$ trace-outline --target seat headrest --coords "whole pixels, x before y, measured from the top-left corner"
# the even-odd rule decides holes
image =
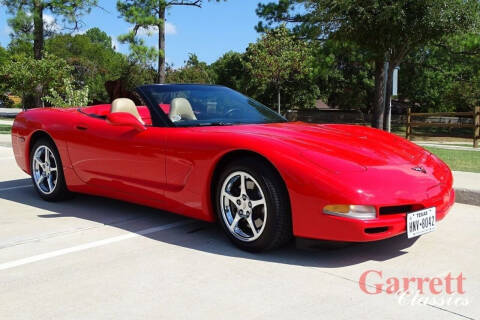
[[[169,117],[172,122],[175,122],[181,120],[197,120],[197,119],[190,104],[188,100],[184,98],[176,98],[171,101],[171,106],[169,114]]]
[[[117,98],[112,102],[111,107],[111,113],[122,112],[124,112],[129,113],[136,117],[143,125],[144,123],[142,119],[134,102],[131,100],[127,98]]]

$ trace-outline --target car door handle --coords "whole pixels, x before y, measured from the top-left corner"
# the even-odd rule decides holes
[[[76,129],[84,131],[88,129],[89,128],[85,125],[76,125]]]

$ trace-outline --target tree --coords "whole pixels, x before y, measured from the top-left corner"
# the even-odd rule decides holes
[[[440,42],[431,44],[407,56],[399,73],[400,99],[408,101],[422,112],[435,112],[472,111],[474,106],[480,105],[480,38],[478,34],[467,34],[445,38]]]
[[[368,52],[357,45],[350,42],[331,39],[325,41],[312,43],[313,49],[313,65],[315,78],[315,82],[319,87],[322,94],[322,98],[329,106],[348,109],[358,109],[365,113],[370,113],[372,108],[373,95],[374,91],[374,66],[371,58]]]
[[[29,19],[33,19],[33,28],[24,31],[33,33],[34,49],[34,58],[38,60],[42,58],[44,45],[45,27],[44,12],[49,10],[53,15],[63,17],[63,21],[68,24],[73,24],[73,28],[77,29],[79,21],[79,17],[85,12],[89,12],[92,6],[97,5],[97,0],[1,0],[1,3],[7,7],[10,13],[15,15],[16,18],[10,20],[12,25],[18,24],[25,27],[30,24]]]
[[[91,7],[97,5],[97,0],[0,0],[0,3],[6,6],[11,14],[17,17],[10,21],[10,25],[28,26],[30,16],[33,21],[33,28],[25,31],[33,33],[33,52],[35,60],[42,60],[44,52],[45,28],[44,14],[46,10],[56,16],[61,16],[66,24],[73,25],[73,29],[77,29],[79,21],[79,17],[84,13],[89,11]],[[44,89],[39,87],[35,89],[35,101],[39,106],[41,102],[41,94]]]
[[[6,94],[8,89],[0,84],[0,105],[2,105],[2,107],[8,107],[6,108],[13,106],[13,101],[12,101],[8,98]],[[8,62],[9,58],[9,54],[7,50],[5,50],[1,45],[0,47],[0,70],[2,69],[4,65]]]
[[[49,54],[45,54],[44,59],[38,60],[26,55],[19,55],[11,57],[9,61],[0,68],[0,84],[5,87],[14,94],[21,96],[23,102],[28,101],[28,97],[38,88],[42,88],[41,97],[51,88],[61,91],[64,86],[63,80],[71,77],[72,67],[64,60]],[[32,106],[27,102],[23,107],[28,107]],[[32,105],[38,107],[38,104],[35,103]]]
[[[249,45],[246,52],[246,67],[250,74],[257,82],[266,86],[273,86],[277,97],[277,109],[280,114],[281,111],[281,93],[292,87],[297,87],[299,83],[303,82],[309,78],[312,70],[309,64],[309,60],[311,54],[306,43],[298,40],[282,24],[279,28],[267,31],[257,42]]]
[[[189,59],[185,62],[185,66],[179,69],[167,68],[166,77],[166,83],[201,83],[212,84],[214,76],[208,66],[205,62],[200,62],[195,54],[189,53]]]
[[[393,74],[393,69],[401,63],[407,54],[432,41],[440,39],[445,36],[468,31],[474,28],[479,20],[479,0],[425,0],[421,1],[411,0],[368,0],[362,1],[340,0],[282,0],[278,3],[258,4],[257,14],[266,20],[267,26],[260,22],[256,29],[262,30],[274,24],[287,22],[294,25],[293,30],[301,36],[316,40],[335,39],[352,42],[369,51],[375,63],[375,88],[374,111],[372,119],[372,126],[382,129],[384,124],[385,100],[383,88],[385,87],[385,62],[389,62],[388,76]]]
[[[66,60],[73,68],[72,75],[74,78],[74,84],[79,87],[89,86],[89,100],[96,103],[109,102],[109,97],[105,87],[105,81],[119,79],[123,74],[123,70],[128,67],[128,62],[125,56],[113,50],[111,38],[104,32],[96,28],[86,30],[86,34],[69,35],[71,34],[57,35],[46,40],[46,51],[59,57]]]
[[[9,57],[9,54],[7,50],[1,46],[0,47],[0,67],[6,63]]]
[[[10,36],[12,40],[24,40],[29,42],[33,40],[34,22],[34,18],[30,12],[27,12],[21,9],[17,11],[15,16],[8,19],[8,24],[11,28]],[[43,18],[44,27],[44,31],[43,35],[45,39],[53,35],[58,31],[58,27],[55,21],[50,19]]]
[[[106,48],[113,49],[114,49],[112,45],[112,39],[108,34],[96,27],[89,29],[85,32],[85,35],[89,38],[92,43],[100,45],[103,48],[108,49]]]
[[[214,82],[217,84],[223,85],[238,91],[243,91],[246,89],[248,82],[247,76],[248,70],[247,70],[243,54],[237,52],[229,51],[221,57],[210,66],[212,71],[214,75]]]
[[[165,77],[166,68],[165,59],[165,18],[166,10],[174,6],[186,6],[201,7],[203,0],[119,0],[117,3],[117,8],[123,18],[129,23],[134,25],[130,32],[119,37],[119,41],[123,43],[129,43],[131,52],[133,57],[144,64],[158,57],[157,74],[157,83],[165,83]],[[143,30],[149,33],[158,32],[158,49],[146,46],[145,41],[138,37],[138,32]]]
[[[138,63],[134,60],[128,60],[126,65],[122,68],[122,72],[120,80],[124,85],[124,89],[131,92],[138,86],[141,85],[154,83],[157,76],[156,70],[150,67],[146,67]]]

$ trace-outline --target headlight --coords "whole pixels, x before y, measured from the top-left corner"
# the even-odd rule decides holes
[[[323,208],[323,212],[326,214],[334,215],[338,216],[347,217],[365,220],[370,219],[376,219],[376,211],[375,207],[371,206],[359,205],[328,205]]]

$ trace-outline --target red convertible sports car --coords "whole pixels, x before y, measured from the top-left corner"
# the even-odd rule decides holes
[[[94,194],[142,204],[208,221],[219,221],[226,234],[237,246],[250,251],[271,249],[287,243],[292,237],[349,242],[363,242],[383,239],[404,233],[410,238],[435,230],[436,222],[445,216],[453,203],[452,175],[447,165],[426,150],[395,135],[363,126],[290,122],[258,102],[226,87],[205,85],[146,85],[136,89],[143,107],[126,98],[116,99],[112,104],[68,109],[46,108],[29,110],[18,115],[12,129],[13,148],[18,165],[29,174],[38,193],[45,200],[53,201],[67,198],[72,192]]]

